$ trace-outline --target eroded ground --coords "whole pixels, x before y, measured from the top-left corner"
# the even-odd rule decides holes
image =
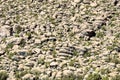
[[[120,0],[0,0],[0,75],[1,80],[50,80],[58,79],[63,80],[116,80],[120,80],[120,72],[119,74],[120,68]]]

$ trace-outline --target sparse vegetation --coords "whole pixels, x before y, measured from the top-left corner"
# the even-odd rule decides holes
[[[39,58],[38,60],[38,64],[44,65],[42,64],[46,63],[44,62],[44,58],[42,59]]]
[[[120,75],[116,75],[116,76],[111,79],[113,80],[120,80]]]
[[[100,31],[96,33],[96,37],[101,38],[103,38],[105,36],[104,32],[100,32]]]
[[[104,60],[107,62],[111,62],[117,64],[119,64],[120,62],[120,61],[117,55],[112,55],[114,56],[109,55],[107,59]]]
[[[80,76],[71,75],[67,76],[63,76],[60,80],[83,80],[83,76]]]
[[[79,56],[79,54],[77,50],[73,50],[73,55],[75,56]]]
[[[84,43],[84,46],[89,46],[93,44],[89,41],[88,41]]]
[[[10,59],[17,53],[15,52],[10,52],[7,54],[9,59]]]
[[[100,72],[102,75],[110,73],[110,71],[107,67],[107,69],[101,69]]]
[[[72,80],[120,80],[120,75],[118,74],[114,76],[110,74],[119,73],[120,71],[120,39],[120,15],[119,4],[119,0],[110,0],[112,1],[106,0],[0,0],[0,80],[5,80],[13,78],[13,80],[21,80],[25,77],[27,77],[26,80]],[[9,74],[13,73],[13,75]],[[71,73],[71,75],[68,74]]]
[[[70,66],[74,66],[74,65],[76,61],[75,59],[74,59],[70,61],[69,64]]]
[[[102,80],[109,80],[109,77],[108,76],[104,76],[103,75]]]
[[[115,36],[116,38],[120,38],[120,33],[116,33]]]
[[[17,45],[21,45],[19,46],[24,47],[26,43],[24,39],[21,39],[20,43]]]
[[[15,76],[18,80],[22,78],[24,75],[28,73],[28,71],[26,70],[24,71],[17,71],[15,72]]]
[[[120,72],[120,67],[119,68],[118,66],[117,71]]]
[[[6,49],[13,49],[11,48],[15,45],[13,43],[9,43],[6,47]]]
[[[88,80],[101,80],[102,78],[100,74],[96,73],[95,74],[91,74],[85,79]]]
[[[16,33],[19,34],[22,30],[23,29],[19,26],[17,26],[16,29]]]
[[[53,47],[52,50],[52,52],[51,52],[53,56],[53,57],[57,57],[57,53],[55,49],[55,47]]]
[[[5,71],[0,71],[0,80],[7,80],[8,76],[7,72]]]
[[[85,57],[90,57],[91,55],[91,53],[90,52],[86,52],[83,54],[83,57],[87,58]]]
[[[46,68],[50,67],[50,62],[45,62],[45,66]]]

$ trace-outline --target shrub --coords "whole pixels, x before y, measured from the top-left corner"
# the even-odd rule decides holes
[[[99,75],[101,74],[96,73],[95,74],[91,74],[85,79],[88,80],[101,80],[103,78]]]
[[[116,76],[111,79],[113,80],[120,80],[120,75],[116,75]]]
[[[108,76],[104,76],[103,78],[102,76],[102,80],[109,80]]]
[[[96,35],[96,37],[101,38],[103,38],[105,34],[103,33],[105,32],[101,32],[99,31]]]
[[[83,80],[83,76],[79,76],[72,75],[68,76],[64,76],[59,80]]]
[[[22,77],[29,72],[27,71],[16,71],[15,73],[15,77],[18,79]]]
[[[0,80],[7,80],[8,76],[7,72],[3,70],[1,70],[0,73]]]

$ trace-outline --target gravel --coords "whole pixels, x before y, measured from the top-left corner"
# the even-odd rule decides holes
[[[17,79],[24,80],[40,80],[51,79],[49,80],[58,79],[67,79],[69,76],[73,78],[73,80],[77,79],[78,77],[82,77],[83,80],[88,79],[90,73],[96,73],[102,77],[106,76],[110,79],[118,75],[120,67],[120,38],[120,1],[118,0],[60,0],[5,0],[1,0],[0,3],[0,74],[6,78],[4,80],[19,80]],[[3,77],[0,77],[2,80]]]

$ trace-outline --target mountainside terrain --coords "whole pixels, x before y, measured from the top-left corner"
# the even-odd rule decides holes
[[[120,0],[0,0],[0,80],[120,80]]]

